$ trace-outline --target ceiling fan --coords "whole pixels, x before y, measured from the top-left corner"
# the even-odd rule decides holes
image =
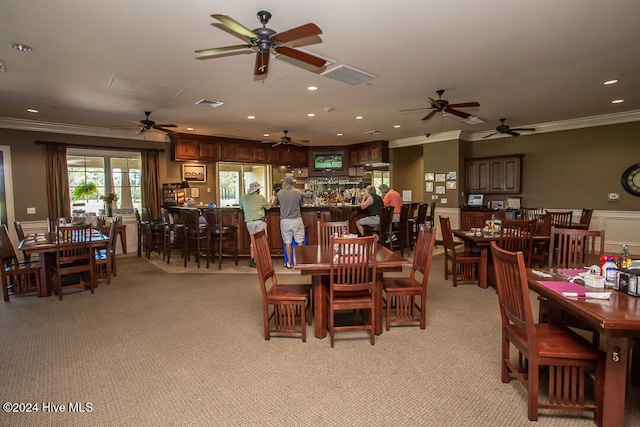
[[[221,14],[210,15],[219,21],[232,33],[249,42],[244,44],[216,48],[196,50],[197,59],[205,59],[214,58],[221,53],[239,53],[248,48],[256,51],[256,59],[254,69],[254,75],[267,75],[271,50],[275,54],[280,54],[319,68],[325,65],[326,61],[318,57],[290,47],[284,46],[285,43],[312,36],[322,34],[322,30],[314,24],[310,23],[279,33],[272,29],[265,27],[272,16],[269,11],[258,11],[257,17],[264,27],[250,30],[227,15]]]
[[[275,147],[279,145],[287,146],[291,145],[298,146],[304,146],[302,145],[311,142],[308,140],[293,140],[286,134],[288,134],[288,130],[283,130],[284,135],[281,137],[279,141],[275,142],[271,147]],[[272,143],[275,141],[262,141],[262,143]]]
[[[427,108],[434,110],[421,119],[424,120],[422,121],[431,119],[437,112],[449,113],[465,119],[466,119],[472,116],[470,114],[457,110],[457,108],[474,107],[478,107],[481,105],[477,102],[468,102],[451,104],[446,100],[441,98],[444,92],[442,89],[437,91],[439,98],[436,100],[429,98],[430,103],[430,107],[419,108],[417,109],[402,110],[399,112],[404,112],[421,110]]]
[[[144,113],[146,117],[138,122],[141,127],[136,133],[139,134],[149,130],[153,129],[166,132],[170,132],[170,130],[164,128],[179,127],[174,124],[158,124],[154,121],[149,119],[150,111],[145,111]]]
[[[498,133],[503,134],[508,134],[514,136],[518,136],[521,134],[517,131],[535,131],[535,128],[511,128],[507,125],[504,124],[506,118],[500,118],[501,124],[496,127],[496,131],[490,134],[483,137],[483,138],[487,138],[494,135]]]

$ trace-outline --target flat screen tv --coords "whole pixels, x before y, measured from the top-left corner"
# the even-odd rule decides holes
[[[482,207],[483,205],[483,201],[484,195],[482,194],[469,194],[468,196],[468,200],[467,205],[471,207]]]
[[[343,153],[326,152],[324,153],[314,153],[314,171],[336,171],[343,170]]]

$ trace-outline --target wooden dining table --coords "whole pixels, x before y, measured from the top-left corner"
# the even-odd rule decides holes
[[[537,270],[527,269],[527,278],[530,289],[554,303],[561,310],[551,310],[548,322],[561,323],[562,319],[561,312],[563,311],[577,318],[602,335],[606,341],[606,357],[603,414],[603,421],[602,426],[624,426],[625,399],[630,343],[631,338],[639,339],[640,335],[640,297],[636,297],[611,289],[605,289],[611,293],[609,300],[567,297],[562,295],[558,288],[562,286],[553,283],[567,282],[566,277],[559,274],[558,270]],[[532,271],[543,271],[553,276],[541,277]],[[585,291],[594,291],[585,287]]]
[[[471,251],[471,247],[476,247],[481,251],[486,250],[488,255],[485,258],[487,264],[484,269],[485,277],[481,277],[479,280],[479,287],[486,288],[488,283],[495,283],[493,276],[493,269],[488,268],[491,261],[490,252],[490,245],[492,241],[498,241],[500,238],[500,233],[494,233],[488,234],[482,233],[479,235],[468,230],[456,229],[458,230],[452,230],[453,235],[463,241],[465,246],[465,251]],[[546,243],[547,245],[551,237],[547,236],[538,236],[534,235],[532,239],[534,247]]]
[[[326,297],[328,290],[328,279],[330,271],[330,265],[333,254],[332,247],[323,245],[294,246],[295,269],[299,270],[303,276],[312,276],[313,300],[315,324],[315,336],[321,339],[326,337],[327,331],[327,308]],[[403,266],[411,265],[411,262],[382,245],[378,244],[376,250],[377,274],[376,285],[374,289],[374,299],[376,307],[374,319],[374,327],[376,335],[380,335],[382,331],[382,277],[385,272],[401,272]]]
[[[53,232],[40,232],[26,235],[24,239],[19,244],[19,250],[29,255],[38,255],[40,264],[40,279],[41,287],[38,296],[42,297],[51,296],[53,287],[52,275],[51,272],[56,261],[57,241],[57,233]],[[109,236],[104,234],[98,230],[92,228],[92,238],[91,243],[92,247],[97,248],[107,247],[109,241]]]

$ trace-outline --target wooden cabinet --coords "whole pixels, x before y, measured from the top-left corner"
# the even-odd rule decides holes
[[[389,163],[389,150],[387,141],[377,141],[368,143],[358,144],[350,147],[349,156],[349,166],[360,166],[383,163]]]
[[[174,141],[172,141],[173,155],[174,160],[197,160],[199,157],[199,141],[195,139],[177,139]]]
[[[264,146],[258,146],[253,148],[253,161],[257,163],[267,163],[267,148]]]
[[[468,159],[466,162],[466,193],[476,193],[497,194],[501,193],[510,194],[517,194],[521,193],[522,182],[522,169],[521,165],[522,161],[522,155],[516,155],[512,156],[507,156],[490,158]]]
[[[227,142],[222,142],[218,144],[218,160],[223,161],[230,161],[232,162],[236,160],[235,155],[235,144]]]
[[[206,141],[199,141],[199,160],[208,161],[215,161],[217,158],[217,146],[214,142]]]
[[[298,179],[303,178],[308,178],[309,174],[309,169],[305,167],[303,168],[295,168],[293,172],[294,178]]]

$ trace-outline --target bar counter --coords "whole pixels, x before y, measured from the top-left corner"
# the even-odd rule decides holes
[[[336,205],[304,206],[301,209],[302,218],[305,225],[306,231],[307,244],[313,245],[317,244],[317,223],[323,221],[331,221],[331,210],[335,208],[347,209],[349,212],[350,232],[356,233],[355,222],[366,215],[366,212],[357,205],[346,204],[341,206]],[[238,250],[240,255],[249,255],[250,239],[244,221],[244,213],[241,209],[232,207],[226,207],[222,209],[222,217],[224,225],[232,225],[238,227]],[[269,240],[269,244],[272,255],[283,255],[283,243],[280,232],[280,210],[278,206],[274,206],[266,212],[267,226],[267,232]],[[176,221],[179,216],[179,211],[187,209],[206,209],[206,206],[187,207],[167,205],[166,208],[175,215]]]

